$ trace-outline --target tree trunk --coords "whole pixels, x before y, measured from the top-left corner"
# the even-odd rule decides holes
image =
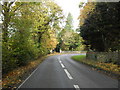
[[[2,35],[4,43],[5,42],[9,41],[8,40],[8,29],[11,17],[9,13],[10,9],[10,8],[6,6],[8,6],[8,2],[4,2],[3,9],[4,13],[3,11],[3,19],[4,17],[2,28],[3,35]]]
[[[41,32],[39,32],[38,35],[38,48],[40,48],[40,45],[43,33]]]

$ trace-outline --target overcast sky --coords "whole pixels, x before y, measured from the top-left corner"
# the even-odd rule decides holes
[[[72,14],[73,18],[73,25],[75,29],[78,27],[79,21],[77,19],[80,14],[79,2],[80,3],[82,1],[82,2],[85,1],[87,0],[85,0],[55,0],[55,1],[63,10],[64,15],[67,16],[69,12]]]

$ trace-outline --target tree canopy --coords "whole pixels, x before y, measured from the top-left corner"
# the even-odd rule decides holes
[[[57,46],[57,48],[64,50],[68,50],[66,51],[71,50],[69,51],[78,50],[82,50],[83,49],[81,41],[82,39],[76,31],[76,30],[73,29],[73,18],[71,14],[72,13],[68,13],[68,16],[67,16],[65,25],[63,29],[59,32],[58,37],[59,42]]]
[[[112,2],[88,2],[83,8],[81,11],[81,15],[79,16],[80,22],[80,34],[83,38],[84,39],[84,43],[88,48],[89,46],[89,49],[96,51],[113,51],[120,50],[120,34],[119,30],[120,26],[120,19],[119,17],[120,13],[119,15],[120,7],[120,3],[118,2],[110,3]]]
[[[8,72],[13,69],[23,65],[25,65],[31,60],[33,60],[40,56],[42,56],[48,54],[50,51],[51,50],[55,48],[58,43],[57,41],[56,32],[57,32],[61,29],[60,24],[61,23],[64,16],[62,13],[62,9],[54,2],[50,0],[41,0],[41,2],[12,2],[14,1],[7,2],[3,2],[2,5],[2,11],[3,25],[2,30],[3,30],[2,34],[3,38],[2,51],[3,70],[3,74]]]

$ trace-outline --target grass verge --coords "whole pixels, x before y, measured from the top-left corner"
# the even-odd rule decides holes
[[[86,55],[74,55],[76,56],[72,56],[72,60],[73,59],[77,61],[80,61],[85,59]]]
[[[74,60],[81,62],[90,66],[93,67],[94,70],[97,70],[102,71],[108,75],[112,76],[118,79],[120,79],[119,75],[120,77],[120,66],[112,63],[106,63],[93,60],[89,60],[85,58],[87,57],[84,55],[77,55],[75,56],[70,57]]]

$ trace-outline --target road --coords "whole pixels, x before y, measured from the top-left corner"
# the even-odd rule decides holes
[[[66,54],[62,55],[57,55],[51,56],[47,58],[39,65],[36,69],[19,87],[19,89],[24,88],[61,88],[60,90],[63,88],[66,89],[70,90],[70,87],[73,90],[85,90],[81,88],[106,88],[103,90],[116,90],[118,89],[114,89],[118,87],[118,81],[114,79],[103,74],[93,70],[89,67],[85,65],[75,61],[70,58],[72,56],[77,54]],[[110,89],[111,87],[113,89]],[[95,89],[90,89],[93,90]],[[109,89],[107,89],[108,87]]]

